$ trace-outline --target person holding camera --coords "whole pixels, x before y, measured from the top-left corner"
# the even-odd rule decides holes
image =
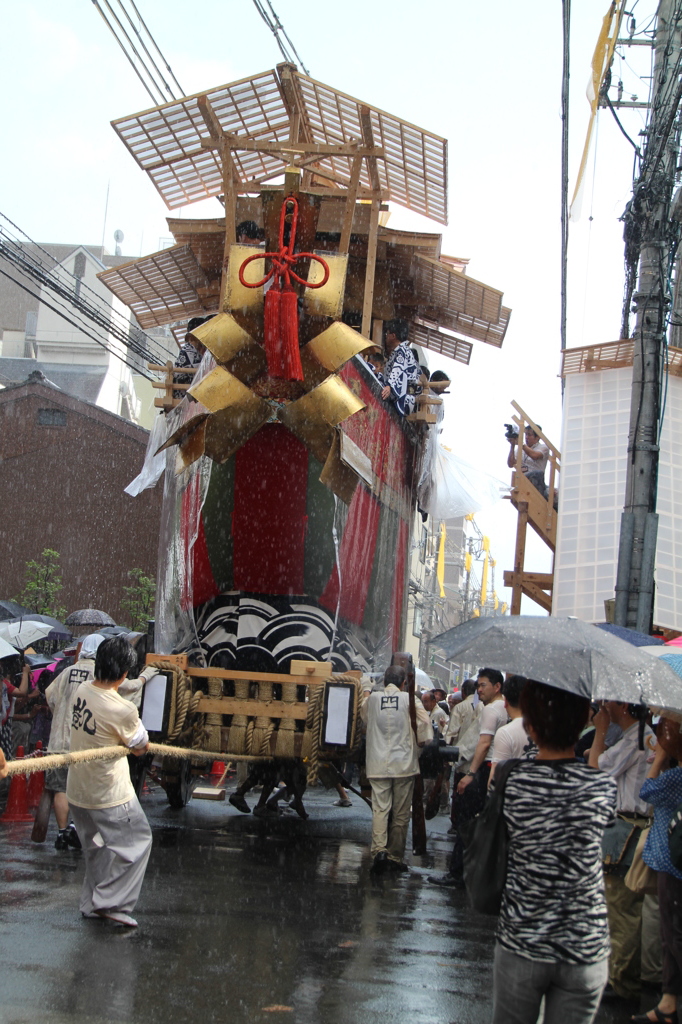
[[[524,440],[522,444],[522,451],[521,470],[530,483],[547,499],[547,490],[544,478],[545,470],[549,455],[549,450],[532,427],[528,425],[524,431]],[[507,463],[510,469],[515,468],[517,458],[515,449],[519,441],[518,433],[510,424],[506,424],[506,437],[509,441],[510,447]],[[541,431],[542,426],[537,425]]]

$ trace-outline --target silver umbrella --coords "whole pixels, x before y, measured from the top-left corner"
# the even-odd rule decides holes
[[[653,707],[675,711],[682,711],[682,680],[668,664],[611,634],[578,619],[554,617],[510,616],[472,619],[433,638],[432,644],[442,649],[449,660],[458,659],[525,676],[592,699],[608,699],[634,703],[643,702]]]

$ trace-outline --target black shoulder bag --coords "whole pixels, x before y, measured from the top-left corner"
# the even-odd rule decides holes
[[[481,913],[495,915],[499,914],[506,879],[509,838],[503,814],[504,794],[508,777],[514,768],[520,763],[522,759],[510,759],[500,764],[496,770],[492,789],[481,812],[475,818],[464,836],[463,870],[466,887],[472,907]]]

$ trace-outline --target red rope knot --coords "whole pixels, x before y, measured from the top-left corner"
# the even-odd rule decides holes
[[[303,381],[303,377],[298,340],[298,315],[297,296],[292,287],[291,278],[312,289],[324,286],[329,278],[329,266],[323,258],[308,252],[294,253],[298,216],[298,201],[291,195],[284,200],[281,211],[278,244],[278,252],[256,253],[244,260],[239,269],[239,280],[242,285],[249,288],[261,287],[273,278],[273,285],[265,295],[264,308],[264,341],[269,375],[274,378]],[[302,259],[316,260],[322,265],[324,272],[322,280],[315,283],[309,283],[298,275],[293,268]],[[270,270],[259,282],[248,282],[244,276],[245,269],[253,260],[268,258],[273,262]],[[288,245],[284,240],[287,216],[291,216]]]

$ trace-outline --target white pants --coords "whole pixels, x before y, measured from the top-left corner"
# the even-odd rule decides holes
[[[399,862],[403,860],[410,818],[415,775],[397,778],[370,778],[372,793],[372,835],[371,852],[372,856],[384,851],[388,854],[389,859]],[[389,815],[391,819],[389,826]]]
[[[80,909],[82,913],[89,914],[96,910],[115,910],[130,914],[138,899],[152,845],[151,829],[137,798],[133,797],[129,802],[105,809],[87,809],[70,804],[70,809],[83,849],[85,864],[85,876],[81,893]]]

